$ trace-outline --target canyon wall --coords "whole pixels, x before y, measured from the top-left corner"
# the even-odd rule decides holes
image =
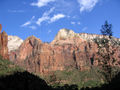
[[[43,74],[48,73],[52,71],[62,70],[71,69],[75,68],[82,71],[83,70],[88,70],[92,67],[90,66],[99,66],[97,65],[101,62],[98,62],[98,58],[100,59],[101,57],[97,54],[98,50],[98,46],[97,45],[94,41],[95,38],[100,38],[104,37],[101,35],[83,34],[79,34],[75,33],[71,30],[63,29],[61,29],[56,36],[54,40],[50,43],[44,43],[39,39],[33,36],[30,37],[25,40],[21,45],[18,50],[14,51],[11,51],[10,56],[10,60],[19,65],[25,68],[29,71],[32,72],[39,73]],[[111,65],[116,66],[120,66],[120,50],[119,39],[115,38],[112,39],[117,42],[116,46],[112,47],[112,50],[116,51],[112,57],[111,55]],[[112,59],[113,57],[116,60],[113,64]],[[108,38],[107,36],[106,38]]]

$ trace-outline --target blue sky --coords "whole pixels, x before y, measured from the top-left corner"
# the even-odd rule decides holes
[[[120,0],[0,0],[0,23],[2,24],[3,28],[7,33],[9,35],[14,35],[18,36],[23,39],[25,39],[30,36],[33,35],[39,38],[44,42],[48,42],[52,41],[57,33],[60,29],[65,28],[74,30],[74,32],[79,33],[93,33],[100,34],[101,25],[104,24],[105,20],[108,20],[108,24],[109,23],[113,25],[113,28],[114,36],[120,38]]]

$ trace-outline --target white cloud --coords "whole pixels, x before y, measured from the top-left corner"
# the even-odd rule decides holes
[[[80,12],[87,11],[91,11],[96,4],[97,4],[99,0],[77,0],[80,5]]]
[[[63,14],[60,13],[60,14],[56,14],[51,17],[50,14],[54,11],[55,7],[52,8],[50,10],[43,13],[43,15],[35,21],[34,19],[35,19],[35,16],[33,16],[29,21],[25,22],[23,25],[21,25],[21,27],[26,27],[26,26],[29,26],[29,28],[31,28],[31,29],[36,29],[36,27],[35,26],[32,26],[31,24],[36,24],[40,26],[42,22],[47,22],[47,23],[51,23],[54,22],[62,18],[67,17]],[[34,20],[34,21],[33,21]],[[31,25],[31,26],[30,26]]]
[[[51,30],[48,30],[48,34],[52,32]]]
[[[27,26],[31,24],[31,21],[28,21],[26,22],[22,25],[20,26],[23,27]]]
[[[58,15],[54,15],[50,20],[50,22],[54,22],[60,19],[65,17],[65,15],[63,14],[56,14]]]
[[[76,23],[79,25],[82,23],[78,22]]]
[[[23,10],[8,10],[8,12],[13,13],[23,13],[25,11]]]
[[[56,21],[60,19],[65,17],[65,15],[63,14],[57,14],[52,17],[48,16],[54,11],[55,8],[54,7],[52,8],[48,11],[44,13],[43,13],[42,17],[38,18],[38,20],[36,22],[37,25],[41,25],[41,23],[46,21],[51,23]]]
[[[73,25],[77,24],[80,25],[82,23],[78,22],[71,21],[72,26]]]
[[[37,29],[37,27],[32,25],[33,26],[29,26],[29,28],[31,28],[33,30]]]
[[[36,23],[36,24],[41,25],[41,23],[47,20],[49,20],[49,17],[48,16],[44,16],[40,18],[39,18]]]
[[[89,28],[85,27],[81,30],[84,31],[85,31]]]
[[[21,27],[25,27],[31,24],[33,20],[35,17],[36,16],[32,16],[31,20],[26,22],[25,23],[21,25]]]
[[[72,21],[71,24],[73,24],[73,25],[77,23]]]
[[[44,13],[43,13],[42,17],[37,20],[36,23],[36,24],[41,25],[41,23],[50,19],[49,14],[51,14],[54,10],[55,8],[54,7],[52,8],[48,11]]]
[[[43,14],[43,16],[48,16],[49,15],[54,11],[55,7],[52,7],[51,9]]]
[[[32,16],[31,21],[36,18],[35,17],[35,16]]]
[[[33,6],[42,7],[47,5],[48,3],[56,1],[54,0],[38,0],[38,2],[34,2],[30,4]]]

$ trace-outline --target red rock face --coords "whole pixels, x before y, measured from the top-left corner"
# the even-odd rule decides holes
[[[1,23],[0,26],[0,32],[1,34],[2,27]]]
[[[7,42],[8,44],[8,36],[4,30],[1,34],[2,26],[0,23],[0,54],[4,59],[8,59],[9,58],[8,53]]]
[[[11,52],[10,57],[11,60],[17,64],[27,69],[28,71],[33,72],[44,74],[48,73],[52,71],[69,69],[75,68],[81,70],[89,70],[92,65],[97,66],[99,63],[97,59],[100,58],[98,54],[97,55],[98,49],[98,47],[96,43],[87,41],[83,39],[77,38],[77,37],[70,39],[55,41],[49,44],[47,43],[42,43],[40,39],[38,39],[33,36],[25,40],[24,43],[20,46],[19,50],[15,51],[16,52]],[[120,65],[120,46],[118,50],[118,47],[113,47],[115,48],[111,49],[115,51],[115,54],[110,58],[114,57],[117,61],[111,64],[114,65]],[[114,50],[115,49],[117,50]]]

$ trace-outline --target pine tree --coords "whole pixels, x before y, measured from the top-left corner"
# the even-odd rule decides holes
[[[112,29],[112,24],[108,24],[108,22],[106,20],[104,25],[102,25],[102,29],[100,30],[102,35],[108,35],[109,37],[110,39],[113,34]]]
[[[112,24],[108,24],[108,23],[106,20],[104,25],[102,25],[102,29],[100,29],[101,33],[103,36],[104,37],[100,39],[100,38],[95,39],[96,44],[97,42],[98,48],[98,52],[97,52],[100,57],[99,59],[98,57],[98,61],[102,69],[102,72],[101,72],[105,77],[106,82],[110,82],[112,78],[112,67],[110,63],[111,57],[114,53],[114,51],[112,51],[111,47],[111,43],[110,45],[112,38],[113,33],[112,30]]]

